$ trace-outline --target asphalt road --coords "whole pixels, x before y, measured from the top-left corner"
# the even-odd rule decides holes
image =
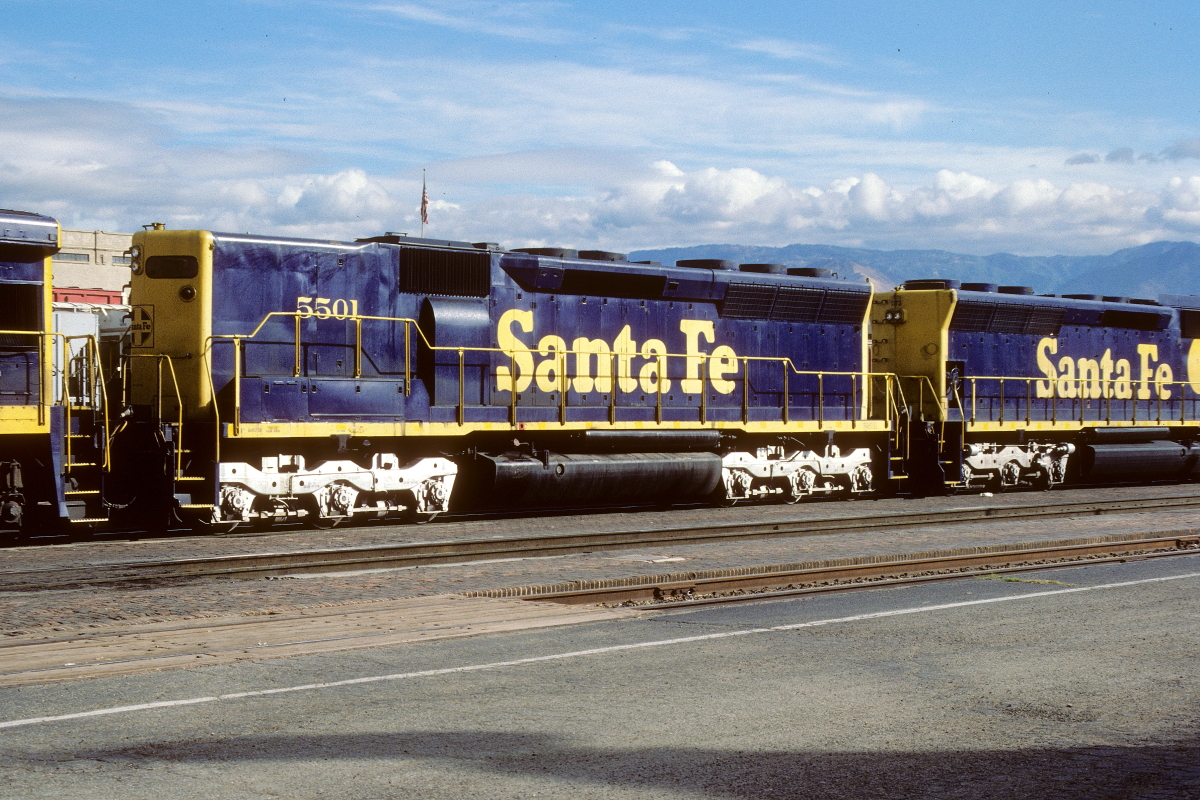
[[[671,610],[623,620],[242,664],[0,690],[0,796],[16,798],[560,798],[1200,798],[1200,658],[1200,556],[1032,573],[1017,581],[982,579],[734,606]]]

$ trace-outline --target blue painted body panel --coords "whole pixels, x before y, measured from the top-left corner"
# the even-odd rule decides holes
[[[959,386],[963,415],[968,420],[988,422],[1006,420],[1099,422],[1103,424],[1136,420],[1195,421],[1199,411],[1196,394],[1182,384],[1188,381],[1188,355],[1192,340],[1182,337],[1178,310],[1165,306],[1042,297],[1015,296],[961,291],[958,296],[960,308],[965,301],[976,307],[968,314],[956,308],[949,336],[948,369],[962,376]],[[1042,325],[1020,322],[1021,308],[1038,308]],[[1004,307],[988,321],[982,307],[990,304]],[[1032,379],[1001,383],[996,376]],[[951,395],[951,420],[957,403]],[[1165,382],[1160,392],[1155,379]]]
[[[724,345],[741,357],[791,358],[796,370],[862,372],[868,285],[835,280],[592,261],[447,247],[445,252],[486,262],[486,288],[472,297],[401,290],[401,247],[384,243],[331,243],[213,234],[213,334],[249,334],[270,312],[294,312],[301,297],[356,303],[359,315],[419,320],[421,331],[434,345],[453,349],[430,351],[412,329],[409,356],[411,386],[405,387],[404,323],[366,320],[362,324],[362,375],[354,376],[355,326],[351,319],[303,319],[300,375],[295,375],[295,324],[291,316],[275,319],[244,347],[241,421],[360,420],[455,421],[459,401],[460,348],[498,348],[501,316],[513,311],[529,315],[530,331],[511,326],[537,369],[556,358],[542,337],[560,337],[569,349],[576,339],[602,340],[613,348],[622,335],[642,348],[648,340],[660,340],[669,354],[685,354],[688,340],[680,324],[687,320],[712,323],[712,341],[700,334],[699,353]],[[733,383],[723,393],[708,385],[707,420],[741,421],[745,402],[750,420],[781,420],[783,365],[750,362],[749,397],[743,398],[741,364],[735,360],[722,378]],[[510,418],[509,355],[465,349],[461,359],[463,411],[468,422],[504,422]],[[815,376],[791,375],[788,382],[791,420],[851,420],[862,400],[862,379],[826,375],[822,387]],[[762,300],[762,314],[743,308],[740,318],[730,317],[729,286],[755,297],[773,295],[779,287],[816,292],[831,309],[844,304],[837,322],[769,319],[772,300]],[[602,376],[595,357],[583,363],[568,355],[567,420],[607,422],[611,394],[573,380],[581,375]],[[682,391],[688,363],[684,357],[668,357],[666,374],[672,386],[662,394],[663,420],[699,423],[699,393]],[[561,380],[550,390],[518,371],[518,420],[554,422],[560,420]],[[619,421],[654,421],[658,399],[651,380],[649,393],[641,382],[616,394]],[[214,385],[219,395],[228,392],[234,366],[231,346],[214,348]],[[658,358],[639,352],[628,359],[633,381]],[[821,389],[825,408],[817,408]]]

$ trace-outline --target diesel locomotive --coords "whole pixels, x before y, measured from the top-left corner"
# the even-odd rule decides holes
[[[57,331],[52,306],[52,256],[59,250],[60,230],[56,219],[26,212],[0,209],[0,536],[10,537],[23,530],[77,525],[86,527],[108,520],[103,493],[108,467],[108,407],[97,339],[93,334]]]
[[[1191,478],[1200,468],[1200,340],[1200,297],[1164,295],[1157,301],[1091,295],[1035,296],[1031,288],[939,280],[915,280],[875,298],[872,315],[873,369],[897,374],[910,404],[905,415],[908,425],[924,429],[909,437],[914,443],[924,436],[922,455],[910,454],[914,467],[947,486],[1004,489],[1018,486],[1047,488],[1066,482],[1093,483]]]
[[[134,236],[129,327],[123,369],[103,381],[89,341],[73,343],[47,328],[48,269],[58,227],[51,219],[23,216],[35,234],[6,235],[0,285],[15,309],[0,336],[0,385],[6,405],[0,411],[3,516],[10,526],[40,518],[159,529],[182,521],[211,532],[290,521],[321,527],[380,518],[424,520],[450,510],[765,500],[792,502],[808,497],[1053,487],[1061,484],[1190,479],[1200,472],[1200,297],[1162,296],[1156,301],[1084,295],[1037,296],[1029,288],[916,279],[886,293],[820,269],[723,261],[629,262],[622,254],[385,236],[344,242],[170,230],[156,224]]]
[[[872,289],[813,270],[723,262],[631,263],[613,252],[538,249],[508,252],[495,245],[386,236],[344,243],[187,231],[148,230],[135,235],[132,249],[130,401],[122,433],[114,442],[132,516],[162,520],[170,512],[208,529],[295,519],[326,527],[344,520],[400,516],[422,520],[452,508],[509,508],[775,497],[791,501],[813,494],[870,492],[878,481],[901,473],[894,416],[882,408],[897,396],[894,377],[870,375],[868,326]]]

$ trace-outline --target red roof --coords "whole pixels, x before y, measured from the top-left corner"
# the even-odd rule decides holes
[[[98,289],[57,288],[53,290],[53,302],[84,303],[114,305],[123,304],[122,290],[113,291]]]

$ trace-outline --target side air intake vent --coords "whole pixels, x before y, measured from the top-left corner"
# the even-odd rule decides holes
[[[1057,335],[1063,323],[1064,309],[1060,307],[1006,303],[997,303],[959,299],[950,326],[951,330],[1042,335]]]
[[[751,319],[767,319],[791,322],[835,324],[860,324],[864,318],[870,297],[869,292],[837,289],[821,289],[809,287],[778,287],[756,284],[729,284],[721,310],[721,316],[728,318]]]
[[[439,295],[463,297],[485,297],[489,294],[490,278],[490,256],[486,253],[441,250],[407,247],[400,247],[399,288],[401,292],[428,295]]]
[[[778,290],[776,286],[753,284],[730,284],[727,289],[721,313],[723,317],[743,319],[769,319]]]

